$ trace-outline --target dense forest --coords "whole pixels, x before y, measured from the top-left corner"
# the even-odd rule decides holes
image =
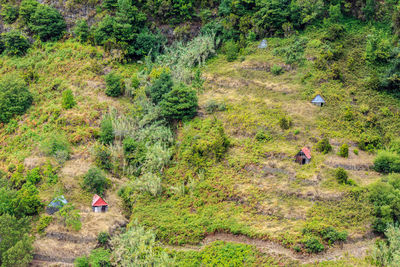
[[[125,0],[68,0],[64,1],[0,0],[0,266],[300,266],[399,266],[400,258],[400,2],[396,0]],[[93,200],[97,195],[108,208],[97,214]],[[322,107],[310,103],[317,96],[325,102]]]

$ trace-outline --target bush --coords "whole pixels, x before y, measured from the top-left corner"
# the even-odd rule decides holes
[[[344,184],[346,184],[348,179],[348,175],[345,169],[341,168],[337,168],[335,172],[335,177],[339,183]]]
[[[180,85],[174,87],[170,92],[165,95],[163,100],[160,103],[161,111],[163,116],[169,120],[174,120],[191,119],[196,115],[197,111],[198,103],[198,99],[195,91],[184,85],[180,83]]]
[[[83,257],[77,257],[74,262],[74,266],[77,267],[90,267],[89,263],[89,259],[85,256],[81,256]]]
[[[284,116],[279,119],[279,124],[282,130],[285,130],[289,129],[292,125],[292,119],[289,117]]]
[[[106,246],[108,243],[110,239],[110,237],[109,233],[105,232],[100,232],[98,235],[97,239],[98,243],[102,246]]]
[[[156,79],[150,87],[149,92],[149,94],[154,104],[157,104],[162,101],[164,96],[172,90],[173,84],[172,78],[169,72],[163,71],[160,76]]]
[[[125,159],[127,160],[128,164],[134,168],[137,175],[139,175],[141,171],[141,169],[146,157],[146,147],[144,143],[135,141],[133,138],[128,137],[123,140],[123,146]]]
[[[339,150],[339,154],[342,158],[343,157],[347,158],[349,153],[349,148],[348,143],[347,145],[346,143],[342,145]]]
[[[14,23],[18,17],[18,6],[16,6],[9,4],[2,4],[2,8],[1,13],[2,18],[5,23],[10,24]]]
[[[272,138],[269,133],[263,130],[261,130],[256,133],[255,138],[256,140],[261,142],[262,141],[270,141]]]
[[[86,190],[92,193],[98,194],[99,195],[103,195],[104,191],[110,186],[110,181],[109,181],[101,170],[95,167],[91,167],[88,171],[84,176],[83,178],[83,182],[82,187]]]
[[[63,91],[62,96],[62,107],[65,109],[69,109],[73,108],[76,104],[73,93],[71,89],[66,89],[68,90]]]
[[[103,169],[107,170],[111,170],[112,168],[112,159],[110,150],[106,146],[102,145],[99,145],[94,148],[95,156],[95,161],[97,166]]]
[[[109,267],[111,267],[110,252],[107,250],[102,248],[98,248],[93,250],[92,250],[89,256],[89,266]]]
[[[283,73],[284,71],[283,67],[280,66],[275,64],[275,66],[274,64],[271,68],[271,73],[275,75],[279,75]]]
[[[101,122],[100,129],[100,140],[102,143],[107,145],[113,143],[115,137],[114,132],[112,121],[110,117],[109,116],[105,116],[102,120]]]
[[[31,184],[34,185],[38,184],[41,180],[40,168],[38,167],[37,167],[33,169],[28,171],[26,175],[26,182]]]
[[[56,158],[60,163],[62,163],[69,159],[70,149],[70,145],[67,139],[64,135],[58,134],[51,134],[46,137],[46,138],[41,144],[41,149],[46,156],[52,156]]]
[[[35,13],[36,9],[39,4],[36,0],[23,0],[20,5],[19,12],[19,14],[25,24],[28,25],[31,21],[31,16]]]
[[[317,144],[316,150],[324,154],[325,154],[329,153],[332,149],[332,147],[329,142],[328,138],[324,138],[320,140]]]
[[[205,109],[208,114],[211,114],[216,112],[217,111],[222,111],[226,110],[226,105],[225,103],[221,103],[214,100],[209,100],[205,105]]]
[[[328,242],[329,244],[330,245],[336,242],[337,241],[344,241],[346,240],[348,235],[346,231],[342,232],[337,231],[334,227],[330,226],[322,230],[320,234],[321,234],[322,238]]]
[[[16,246],[16,245],[20,240],[24,239],[25,235],[29,233],[30,227],[29,219],[25,218],[17,219],[16,217],[6,214],[2,214],[4,215],[0,215],[0,235],[2,239],[0,243],[0,259],[4,261],[4,256],[11,249]],[[14,254],[16,252],[14,248],[13,250]],[[27,255],[31,255],[29,252]]]
[[[376,242],[375,246],[372,252],[372,257],[376,266],[395,266],[399,263],[400,251],[400,245],[399,247],[400,239],[400,228],[396,225],[390,224],[385,231],[385,235],[388,240],[383,240]]]
[[[27,234],[25,234],[14,246],[9,249],[3,254],[1,259],[2,261],[2,267],[28,266],[31,262],[33,258],[33,248],[32,243],[33,245],[33,238],[32,238]]]
[[[70,203],[69,203],[65,205],[56,213],[56,216],[59,221],[60,222],[64,224],[64,226],[71,230],[78,231],[81,229],[82,225],[80,218],[79,210],[75,209],[74,205]]]
[[[81,43],[85,43],[88,39],[89,35],[89,27],[86,20],[78,20],[73,30],[75,36]]]
[[[22,187],[17,193],[15,197],[15,199],[13,199],[13,203],[15,211],[15,214],[17,217],[30,216],[38,214],[43,205],[39,197],[37,188],[33,185],[29,183],[25,183]]]
[[[66,25],[64,19],[58,10],[54,8],[50,7],[46,5],[38,5],[34,14],[30,18],[29,28],[36,34],[37,34],[42,41],[56,41],[60,39],[63,35],[66,29]]]
[[[325,248],[323,244],[321,244],[321,243],[317,238],[313,237],[309,237],[304,243],[304,245],[306,249],[309,253],[317,253],[322,252]]]
[[[13,116],[18,115],[22,115],[29,108],[32,103],[32,96],[28,89],[26,83],[20,78],[16,76],[11,74],[12,75],[5,75],[1,78],[0,83],[0,123],[8,123]]]
[[[4,53],[10,56],[21,56],[26,54],[26,52],[30,46],[30,44],[27,38],[20,33],[19,31],[13,30],[2,35],[2,41],[4,45]]]
[[[383,173],[400,172],[400,156],[397,154],[392,152],[386,151],[379,151],[374,161],[374,167],[375,171]]]
[[[106,86],[106,90],[105,92],[107,96],[117,97],[122,95],[123,94],[125,89],[123,80],[121,76],[115,72],[111,71],[113,72],[111,72],[105,76]]]
[[[37,227],[38,234],[39,233],[43,233],[44,231],[52,221],[54,217],[46,215],[42,215],[39,220]]]
[[[231,62],[237,59],[238,57],[238,48],[237,44],[233,41],[229,41],[225,44],[224,49],[224,51],[226,55],[226,58],[228,62]]]

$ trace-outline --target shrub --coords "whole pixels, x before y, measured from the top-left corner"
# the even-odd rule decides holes
[[[271,68],[271,73],[275,75],[279,75],[283,73],[284,71],[283,67],[280,66],[275,64],[275,66],[274,64]]]
[[[95,158],[96,165],[101,168],[107,170],[111,170],[112,168],[112,156],[110,151],[107,146],[101,145],[99,145],[94,148]]]
[[[180,83],[180,85],[174,87],[170,92],[165,95],[163,100],[160,103],[161,111],[163,116],[169,120],[174,120],[191,119],[196,115],[197,111],[198,103],[198,99],[195,91],[184,85]]]
[[[10,5],[12,4],[2,4],[1,16],[2,16],[4,22],[8,24],[11,24],[15,22],[18,17],[18,6]]]
[[[389,150],[396,153],[400,155],[400,138],[398,138],[393,140],[392,140],[389,145]]]
[[[60,39],[66,29],[66,25],[64,19],[58,10],[54,8],[50,7],[46,5],[38,5],[34,14],[30,18],[29,28],[36,34],[37,34],[42,41],[56,41]]]
[[[32,96],[28,89],[26,83],[20,78],[12,74],[3,76],[0,82],[0,123],[8,123],[13,116],[18,115],[22,115],[29,108],[32,103]]]
[[[81,256],[83,257],[77,257],[74,262],[74,266],[77,267],[90,267],[89,263],[89,259],[85,256]]]
[[[348,175],[345,169],[341,168],[337,168],[335,172],[335,177],[339,183],[344,184],[346,184],[348,179]]]
[[[226,105],[225,103],[221,103],[214,100],[209,100],[205,105],[205,109],[208,114],[211,114],[216,112],[217,111],[222,111],[226,110]]]
[[[375,246],[372,251],[372,257],[376,266],[395,266],[398,264],[400,255],[400,245],[399,247],[400,240],[400,228],[396,225],[390,224],[385,231],[386,240],[379,241],[375,243]]]
[[[46,156],[52,156],[56,158],[60,163],[62,163],[69,159],[70,149],[70,145],[67,139],[64,135],[58,134],[51,134],[46,137],[46,138],[41,144],[41,149]]]
[[[82,187],[86,190],[92,193],[98,194],[99,195],[103,195],[104,191],[110,186],[110,181],[109,181],[101,170],[95,167],[91,167],[88,171],[84,176],[83,178],[83,182]]]
[[[31,21],[31,16],[35,13],[36,9],[39,4],[36,0],[23,0],[20,5],[19,12],[19,14],[25,24],[29,24]]]
[[[102,246],[106,246],[108,243],[110,239],[110,237],[109,233],[105,232],[100,232],[98,235],[97,239],[98,243]]]
[[[71,89],[66,89],[68,90],[63,91],[62,96],[62,107],[65,109],[69,109],[73,108],[76,104],[73,93]]]
[[[160,76],[156,79],[150,87],[149,90],[149,94],[154,104],[157,104],[162,101],[164,96],[172,90],[173,84],[172,78],[169,72],[163,71]]]
[[[279,124],[282,130],[285,130],[289,129],[292,125],[292,119],[289,117],[284,116],[279,119]]]
[[[386,151],[379,151],[374,161],[374,168],[377,172],[386,173],[396,172],[400,172],[400,156],[397,154],[392,152]]]
[[[1,259],[2,261],[2,267],[28,266],[31,262],[33,258],[32,251],[33,253],[33,238],[32,238],[27,234],[25,234],[14,246],[9,249],[3,254]]]
[[[107,145],[112,143],[113,142],[115,137],[114,132],[112,121],[110,117],[109,116],[105,116],[102,120],[101,122],[100,129],[100,140],[102,143]]]
[[[82,225],[80,218],[79,210],[75,209],[74,205],[70,203],[69,203],[65,205],[56,213],[56,216],[59,221],[60,222],[64,224],[64,226],[71,230],[78,231],[81,229]]]
[[[0,236],[2,237],[2,241],[0,244],[0,259],[3,260],[4,254],[16,245],[19,241],[23,239],[25,235],[29,233],[30,227],[29,218],[23,218],[19,219],[11,215],[7,214],[0,215]],[[15,252],[15,250],[12,251]],[[30,255],[30,253],[27,254]]]
[[[26,181],[34,185],[38,184],[41,180],[40,168],[38,167],[35,168],[27,172],[26,177]]]
[[[109,267],[113,266],[111,264],[110,256],[111,256],[109,251],[103,248],[99,248],[92,250],[89,256],[89,266]]]
[[[73,30],[75,36],[81,43],[85,43],[88,39],[89,35],[89,27],[86,20],[78,20]]]
[[[160,53],[161,49],[166,42],[166,40],[165,36],[159,33],[155,34],[151,32],[147,29],[143,29],[138,35],[137,33],[133,48],[134,50],[134,56],[140,58],[149,55],[150,52],[153,57],[153,58]]]
[[[114,73],[113,71],[108,74],[107,74],[105,78],[106,84],[106,90],[105,92],[107,96],[117,97],[122,95],[124,92],[124,85],[123,80],[121,76],[115,72]]]
[[[359,154],[359,151],[356,149],[354,149],[353,152],[356,156],[357,155]]]
[[[144,143],[135,141],[133,138],[128,137],[123,140],[123,143],[124,155],[129,165],[135,168],[136,172],[136,174],[140,174],[142,165],[144,162],[146,155],[146,147]]]
[[[347,158],[349,153],[349,148],[348,143],[347,145],[346,143],[342,145],[339,150],[339,154],[342,158],[343,157]]]
[[[38,214],[43,205],[38,195],[39,192],[35,186],[29,183],[25,183],[22,187],[17,193],[15,198],[13,201],[14,208],[15,210],[15,214],[17,217],[30,216]]]
[[[272,138],[269,133],[263,130],[261,130],[256,133],[255,138],[258,141],[270,141]]]
[[[321,244],[321,243],[317,238],[313,237],[310,237],[304,241],[304,245],[306,249],[309,253],[317,253],[322,252],[325,248],[323,244]]]
[[[321,233],[320,233],[323,239],[325,240],[330,244],[332,244],[336,242],[337,241],[344,241],[346,240],[348,235],[347,232],[340,232],[331,226],[329,226],[321,231]]]
[[[324,154],[325,154],[329,153],[332,149],[332,147],[329,142],[328,138],[324,138],[320,140],[317,144],[316,150]]]
[[[14,30],[9,32],[2,34],[2,41],[4,45],[4,53],[10,56],[20,56],[25,55],[30,46],[29,40],[18,31]]]
[[[46,215],[42,215],[39,220],[37,227],[38,234],[39,233],[43,233],[44,231],[52,221],[54,217]]]
[[[226,55],[226,58],[228,62],[231,62],[237,59],[238,57],[238,48],[237,44],[233,41],[229,41],[225,44],[224,49],[224,51]]]

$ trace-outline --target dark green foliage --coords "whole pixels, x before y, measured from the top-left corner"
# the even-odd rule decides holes
[[[19,12],[19,14],[25,24],[27,25],[31,22],[31,18],[34,13],[35,13],[36,9],[39,4],[36,0],[23,0],[20,5]]]
[[[329,142],[329,140],[328,138],[324,138],[322,139],[317,143],[316,150],[324,154],[325,154],[329,153],[332,149],[332,147]]]
[[[279,75],[283,73],[284,71],[283,67],[278,65],[273,65],[271,68],[271,73],[275,75]]]
[[[17,193],[15,199],[13,199],[14,210],[16,217],[30,216],[38,214],[43,205],[38,195],[39,192],[35,186],[29,183],[25,183],[22,187]]]
[[[109,243],[110,237],[109,233],[105,232],[100,232],[98,235],[97,239],[98,243],[102,246],[106,246]]]
[[[116,23],[114,18],[108,15],[107,15],[100,21],[98,25],[94,30],[94,39],[96,44],[101,45],[105,45],[108,41],[112,40],[111,41],[115,42],[115,39],[113,38],[115,25]]]
[[[99,146],[96,146],[94,150],[95,150],[96,165],[101,168],[107,170],[111,170],[112,166],[112,162],[111,153],[107,146],[101,145],[97,145]]]
[[[228,136],[225,133],[222,123],[215,119],[208,119],[203,121],[199,120],[195,120],[185,134],[178,152],[180,158],[192,165],[198,167],[203,167],[209,164],[213,164],[213,161],[218,161],[222,159],[230,144]]]
[[[332,41],[332,42],[339,39],[343,36],[345,32],[345,28],[342,25],[338,24],[331,24],[327,29],[327,30],[323,38],[325,40]]]
[[[92,250],[89,257],[89,265],[92,266],[107,267],[111,267],[111,261],[110,259],[111,255],[109,251],[105,249],[101,248],[97,248],[97,249]]]
[[[105,90],[106,95],[114,97],[116,97],[120,96],[124,93],[125,87],[122,77],[117,73],[112,71],[113,72],[111,72],[105,76],[106,86],[106,92]]]
[[[113,127],[112,121],[110,117],[108,116],[107,116],[102,119],[100,129],[100,140],[102,143],[107,145],[113,143],[115,137]]]
[[[289,8],[290,0],[271,0],[269,1],[259,1],[258,6],[259,10],[255,14],[255,23],[259,32],[261,35],[270,34],[279,34],[279,35],[283,33],[283,29],[282,27],[284,23],[288,21],[288,17],[290,13]]]
[[[225,51],[227,61],[231,62],[237,59],[238,55],[238,48],[237,44],[233,41],[228,41],[224,46],[224,53]]]
[[[290,117],[284,116],[279,119],[279,126],[280,126],[282,130],[286,130],[290,128],[292,125],[292,119]]]
[[[307,251],[307,252],[312,253],[317,253],[321,252],[325,249],[324,245],[316,238],[314,237],[310,237],[304,241],[304,245]]]
[[[143,164],[146,157],[146,147],[144,143],[135,141],[133,138],[128,137],[123,140],[123,143],[124,155],[126,159],[130,166],[134,167],[136,170],[135,174],[139,175],[141,171],[142,164]]]
[[[389,150],[396,153],[400,155],[400,138],[396,138],[398,139],[394,139],[390,142],[389,146]]]
[[[102,0],[102,5],[103,9],[107,10],[111,10],[110,11],[115,9],[118,5],[118,0],[104,0],[103,2]]]
[[[76,104],[73,93],[71,89],[66,89],[68,90],[63,91],[62,96],[62,107],[65,109],[69,109],[73,108]]]
[[[339,183],[344,184],[346,184],[348,179],[348,175],[345,169],[341,168],[337,168],[335,171],[335,177]]]
[[[1,37],[4,48],[4,53],[10,56],[20,56],[24,55],[30,46],[30,44],[27,38],[18,31],[14,30],[3,34],[2,35]]]
[[[346,240],[348,235],[347,232],[341,232],[337,231],[334,227],[330,226],[321,231],[321,237],[331,245],[337,241],[344,241]]]
[[[335,5],[330,5],[329,10],[329,20],[336,23],[340,21],[343,17],[341,10],[341,5],[340,3]]]
[[[373,228],[376,232],[380,233],[384,233],[388,224],[398,223],[400,216],[400,195],[399,191],[400,187],[400,175],[390,175],[389,177],[370,186],[369,193],[369,198],[374,207],[374,213],[375,219],[373,223]]]
[[[364,132],[364,133],[361,134],[358,144],[358,146],[361,150],[368,151],[372,151],[376,149],[376,148],[380,148],[382,144],[381,143],[381,137],[378,135],[372,134],[368,134]]]
[[[400,156],[396,153],[391,152],[387,151],[380,151],[374,161],[374,168],[377,172],[386,173],[396,172],[400,172]]]
[[[9,122],[12,117],[16,115],[22,115],[29,108],[32,103],[32,96],[28,89],[27,85],[22,79],[15,75],[11,74],[3,76],[0,82],[0,122],[5,123]]]
[[[260,130],[260,132],[259,130],[255,136],[255,139],[260,142],[265,141],[270,141],[272,138],[269,133],[264,130]]]
[[[110,182],[106,177],[104,173],[99,169],[95,167],[91,167],[88,171],[84,176],[83,178],[83,182],[82,187],[86,190],[92,193],[103,195],[104,191],[110,186]]]
[[[89,263],[89,259],[85,256],[81,256],[83,257],[77,257],[74,262],[74,266],[77,267],[90,267]]]
[[[31,262],[33,258],[33,254],[32,256],[33,250],[33,238],[29,237],[29,235],[25,234],[22,239],[18,241],[15,245],[6,251],[2,256],[2,267],[28,266]]]
[[[36,34],[37,34],[42,41],[56,41],[60,39],[63,35],[66,29],[66,25],[64,19],[58,10],[55,9],[46,5],[38,5],[34,14],[30,18],[29,28]]]
[[[141,58],[148,55],[151,51],[152,56],[158,55],[166,41],[166,40],[165,36],[159,33],[157,34],[152,33],[152,32],[147,29],[144,29],[146,30],[142,30],[138,35],[137,33],[134,44],[132,45],[130,49],[134,50],[133,56],[137,58]]]
[[[363,9],[362,10],[366,19],[368,20],[372,20],[374,17],[375,13],[375,9],[376,5],[375,0],[366,0],[366,3]]]
[[[86,20],[78,20],[76,23],[73,31],[75,36],[81,43],[85,43],[88,39],[89,35],[89,28],[88,24]]]
[[[1,14],[2,18],[5,23],[10,24],[14,23],[18,17],[18,6],[13,5],[9,4],[2,4]]]
[[[162,114],[166,119],[170,120],[174,120],[191,119],[196,115],[197,111],[198,103],[198,99],[195,91],[192,89],[182,84],[174,87],[170,92],[165,95],[163,100],[159,103],[162,110]]]
[[[42,179],[39,166],[27,172],[26,178],[26,182],[34,185],[38,184],[41,180]]]
[[[75,209],[74,205],[70,203],[68,203],[62,207],[56,214],[56,217],[58,220],[60,222],[66,227],[71,230],[78,231],[81,229],[82,225],[80,218],[79,210]]]
[[[277,55],[283,56],[286,64],[296,64],[300,65],[303,63],[304,59],[304,52],[307,42],[308,41],[304,38],[298,38],[290,45],[285,47],[279,48],[274,49],[274,54]]]
[[[339,152],[338,154],[342,157],[347,158],[349,153],[349,147],[347,143],[345,143],[339,148]]]
[[[51,216],[46,215],[42,215],[39,220],[37,227],[38,234],[39,233],[44,233],[44,231],[53,220],[53,217]]]
[[[163,71],[160,76],[156,79],[150,87],[149,90],[149,94],[151,98],[153,103],[157,104],[162,101],[164,96],[172,90],[173,84],[172,78],[170,73],[169,72]]]

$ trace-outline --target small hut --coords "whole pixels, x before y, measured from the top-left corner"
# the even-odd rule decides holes
[[[63,206],[65,206],[68,202],[62,194],[61,196],[54,198],[46,208],[46,212],[51,215],[55,213],[60,210]]]
[[[108,205],[101,197],[96,194],[93,197],[92,204],[92,208],[93,212],[106,212],[108,209]]]
[[[314,97],[314,98],[311,102],[311,103],[320,107],[323,107],[321,106],[325,105],[325,101],[319,93],[318,95]]]
[[[295,162],[300,163],[298,164],[302,165],[310,163],[311,159],[311,155],[310,151],[307,147],[303,147],[296,155],[295,158]]]

